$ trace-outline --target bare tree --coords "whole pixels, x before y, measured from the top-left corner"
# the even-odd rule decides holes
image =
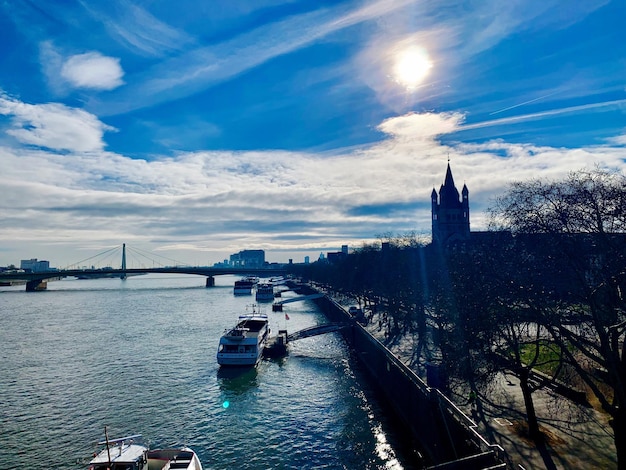
[[[485,237],[477,237],[471,242],[449,247],[446,254],[449,291],[448,309],[445,315],[448,319],[448,333],[452,338],[441,345],[447,361],[460,377],[465,378],[471,389],[477,391],[491,383],[495,373],[509,371],[518,376],[526,411],[529,436],[537,441],[541,436],[532,394],[537,389],[532,380],[532,371],[545,359],[543,345],[547,332],[537,320],[537,309],[530,307],[538,303],[544,305],[550,301],[539,287],[535,266],[536,259],[530,258],[517,247],[509,233],[494,232]]]
[[[528,252],[542,253],[544,259],[552,259],[555,263],[548,268],[538,265],[538,270],[544,274],[542,287],[547,294],[559,299],[559,304],[527,303],[534,307],[542,324],[560,346],[566,357],[612,419],[619,469],[626,469],[626,353],[624,338],[626,331],[626,318],[624,292],[626,281],[626,178],[618,173],[596,169],[573,172],[562,181],[546,181],[538,180],[514,183],[506,194],[499,198],[491,211],[493,225],[510,230],[519,240],[525,240]]]

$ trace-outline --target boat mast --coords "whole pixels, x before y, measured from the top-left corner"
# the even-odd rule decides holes
[[[108,435],[107,428],[105,425],[105,438],[107,451],[108,459],[108,469],[111,469],[112,467],[111,457],[110,452],[109,440]]]

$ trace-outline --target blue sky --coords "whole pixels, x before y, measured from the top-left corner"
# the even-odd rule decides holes
[[[486,227],[485,208],[515,180],[564,177],[569,171],[598,166],[624,171],[626,154],[626,1],[588,0],[577,2],[523,0],[466,2],[439,0],[305,1],[87,0],[6,0],[0,3],[0,234],[0,266],[35,257],[62,267],[122,243],[190,264],[213,264],[242,249],[265,249],[269,261],[316,259],[320,253],[374,241],[384,234],[430,234],[430,192],[442,184],[448,159],[458,186],[469,186],[472,230]]]

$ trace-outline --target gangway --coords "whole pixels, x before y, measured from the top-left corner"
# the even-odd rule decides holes
[[[319,298],[324,296],[324,294],[318,293],[317,294],[313,294],[309,295],[290,298],[276,302],[275,301],[275,305],[282,305],[288,303],[299,301],[314,299]]]
[[[283,304],[306,300],[314,299],[324,297],[325,294],[317,293],[309,295],[296,297],[274,302],[272,306],[272,311],[277,312],[283,311]]]
[[[349,324],[343,323],[331,323],[327,324],[319,325],[300,330],[292,334],[288,334],[286,329],[279,330],[278,335],[272,337],[263,350],[263,354],[267,357],[283,357],[287,352],[287,344],[291,341],[337,331],[350,325]]]
[[[299,339],[315,336],[336,331],[340,330],[348,326],[348,324],[342,323],[331,323],[327,324],[319,325],[300,330],[291,334],[287,335],[287,342],[293,341]]]

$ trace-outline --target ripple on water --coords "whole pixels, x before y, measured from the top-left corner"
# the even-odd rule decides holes
[[[214,359],[219,337],[252,300],[231,295],[234,278],[217,280],[231,285],[206,290],[199,278],[178,279],[141,277],[122,282],[114,280],[51,282],[47,293],[12,292],[1,297],[3,314],[0,320],[0,375],[3,379],[0,442],[0,468],[85,468],[84,461],[94,450],[92,443],[102,437],[105,424],[112,436],[141,433],[154,446],[186,443],[197,451],[206,469],[383,468],[396,457],[392,448],[386,456],[380,454],[377,436],[383,429],[361,391],[343,342],[334,334],[294,342],[289,356],[278,361],[264,361],[256,368],[234,374],[219,369]],[[310,301],[290,304],[288,330],[293,331],[324,321]],[[283,315],[269,315],[273,330],[286,327]]]

